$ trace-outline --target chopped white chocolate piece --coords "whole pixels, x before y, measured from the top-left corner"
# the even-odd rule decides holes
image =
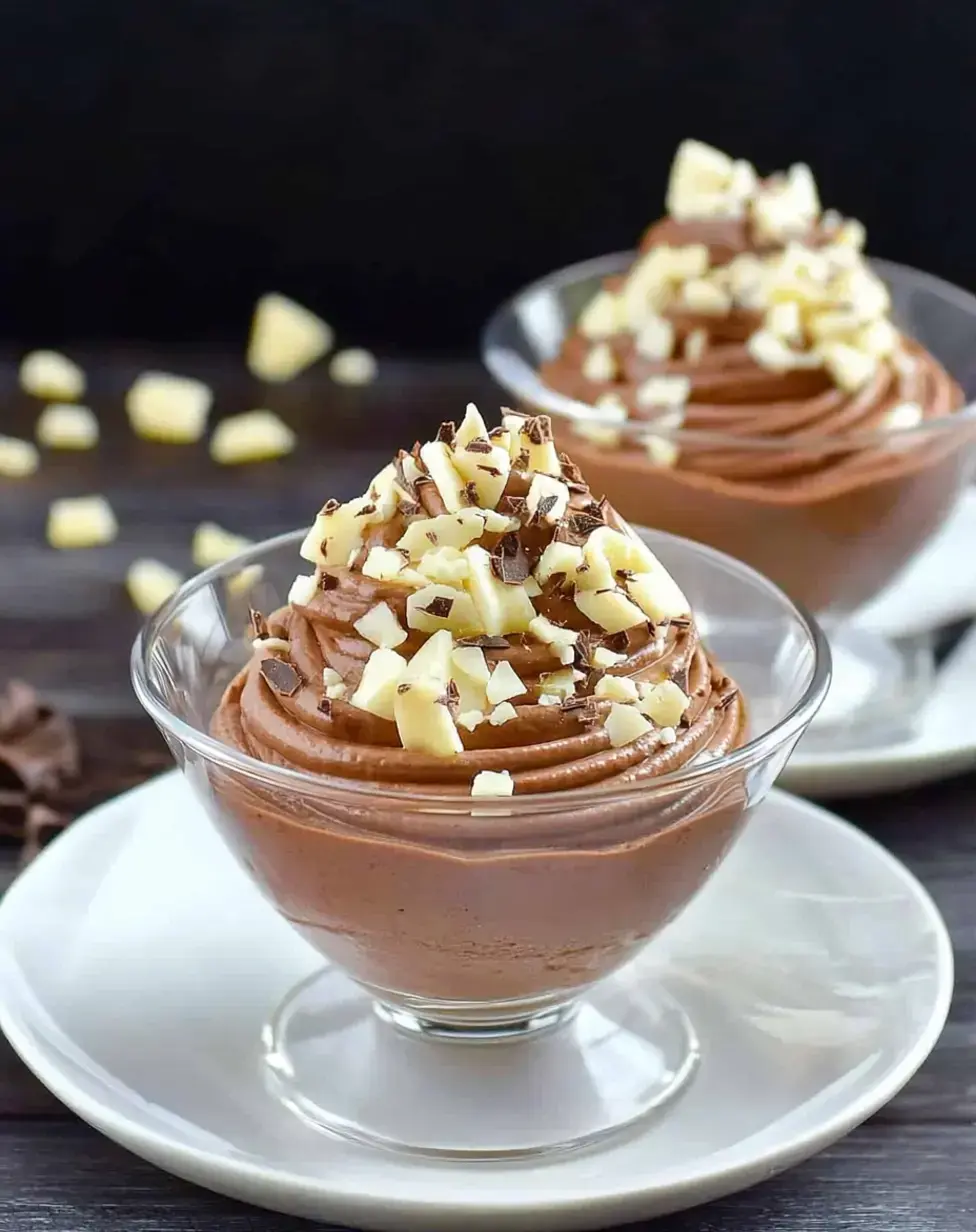
[[[406,603],[406,616],[408,628],[430,633],[446,628],[458,638],[481,632],[481,626],[477,611],[471,598],[465,591],[446,585],[432,583],[408,595]]]
[[[21,361],[19,371],[20,386],[25,392],[39,398],[61,402],[75,402],[85,393],[86,379],[83,370],[65,355],[52,350],[36,350],[25,355]]]
[[[211,388],[198,379],[155,371],[147,371],[138,376],[125,396],[125,406],[132,429],[140,438],[169,443],[194,443],[203,436],[213,399]]]
[[[210,452],[213,459],[220,464],[233,465],[260,461],[281,457],[291,452],[295,448],[296,438],[291,429],[271,410],[259,409],[228,417],[217,424],[210,442]]]
[[[284,382],[290,380],[330,350],[333,344],[333,331],[324,321],[296,302],[278,293],[269,293],[262,296],[255,305],[247,353],[247,366],[259,379],[269,382]]]
[[[590,663],[595,667],[606,669],[617,665],[626,660],[627,656],[623,654],[615,652],[606,647],[600,646],[595,648],[590,657]]]
[[[444,683],[432,678],[417,679],[411,676],[409,669],[397,688],[394,703],[394,716],[403,748],[440,757],[453,757],[463,751],[463,745],[450,711]]]
[[[399,623],[393,610],[384,601],[372,606],[359,620],[353,622],[353,628],[374,645],[384,648],[394,648],[406,640],[408,635]]]
[[[469,566],[469,574],[464,584],[475,604],[485,633],[491,635],[526,632],[536,613],[531,600],[523,586],[503,583],[493,572],[489,552],[475,543],[464,550]]]
[[[450,631],[442,630],[431,635],[421,648],[409,659],[407,672],[405,676],[406,681],[435,679],[442,687],[446,687],[451,676],[453,643]]]
[[[394,706],[397,688],[406,670],[407,661],[393,650],[386,648],[378,648],[371,653],[365,665],[358,687],[349,699],[350,704],[384,719],[394,721]]]
[[[380,523],[388,521],[396,511],[400,500],[399,491],[396,482],[396,467],[391,463],[382,469],[371,481],[366,493],[369,502],[377,507],[370,517],[370,524]]]
[[[542,588],[534,577],[529,575],[523,583],[524,590],[529,597],[533,598],[537,597],[543,593]]]
[[[346,348],[335,353],[329,363],[329,374],[332,380],[338,384],[355,387],[368,385],[376,380],[378,369],[376,358],[370,351],[362,348]]]
[[[582,374],[588,381],[600,383],[612,381],[618,373],[617,362],[611,349],[606,342],[598,342],[589,351],[584,358],[581,367]]]
[[[626,677],[610,675],[604,675],[596,684],[594,691],[594,697],[625,703],[636,703],[638,699],[638,689],[634,681]]]
[[[916,427],[923,421],[924,413],[920,404],[913,402],[903,402],[891,408],[884,416],[884,427],[888,430],[908,430]]]
[[[455,668],[460,672],[483,685],[487,685],[490,677],[490,672],[486,657],[482,648],[475,646],[462,646],[453,650],[451,658]]]
[[[454,467],[452,449],[443,441],[432,441],[421,446],[420,456],[448,512],[456,512],[470,505],[465,496],[465,482]]]
[[[466,403],[465,414],[455,433],[454,444],[455,450],[461,449],[475,440],[484,440],[489,439],[489,430],[475,403]]]
[[[459,712],[457,719],[457,725],[464,728],[469,731],[474,731],[481,723],[485,721],[486,716],[480,709]]]
[[[646,319],[637,331],[634,341],[635,350],[640,357],[656,363],[672,358],[675,336],[673,324],[664,317],[653,315]]]
[[[507,660],[500,660],[493,669],[485,690],[487,699],[493,706],[509,699],[527,693],[526,687],[511,665]]]
[[[537,473],[533,477],[526,498],[526,510],[532,518],[553,525],[559,522],[568,508],[570,494],[566,484],[550,475]]]
[[[709,338],[708,331],[703,328],[697,328],[689,332],[684,341],[683,348],[683,356],[686,361],[693,363],[698,363],[702,360],[708,345]]]
[[[686,403],[691,391],[691,380],[685,375],[661,375],[651,377],[638,386],[635,397],[638,405],[642,407],[660,406],[665,407],[681,407]]]
[[[264,567],[259,564],[250,564],[225,579],[225,587],[229,596],[242,596],[248,593],[264,575]]]
[[[469,404],[465,417],[456,434],[452,458],[454,467],[466,484],[473,484],[478,505],[485,507],[487,511],[493,511],[505,488],[511,468],[511,460],[508,446],[492,441],[477,408]]]
[[[501,514],[494,510],[479,508],[475,512],[485,520],[485,528],[487,532],[502,534],[518,529],[520,519]]]
[[[433,548],[446,548],[462,549],[482,536],[486,529],[485,519],[481,511],[473,508],[467,508],[455,513],[448,513],[429,518],[421,518],[410,523],[397,543],[397,547],[408,552],[412,560],[420,562]]]
[[[339,700],[344,698],[348,690],[346,683],[340,681],[339,683],[328,685],[324,690],[326,698],[330,700]]]
[[[862,388],[872,380],[878,371],[878,362],[875,357],[848,344],[838,341],[830,341],[819,344],[818,350],[825,366],[836,384],[844,391],[853,393]]]
[[[805,326],[811,338],[816,342],[837,339],[848,339],[856,333],[861,324],[860,315],[848,309],[827,309],[809,314]]]
[[[253,638],[251,645],[254,649],[266,654],[271,652],[286,653],[290,652],[290,644],[288,640],[284,638],[271,636]]]
[[[114,540],[118,532],[118,525],[112,509],[103,497],[96,495],[86,497],[58,499],[50,504],[47,521],[47,539],[51,546],[60,549],[84,548],[106,544]]]
[[[343,683],[342,675],[336,670],[330,667],[324,667],[322,673],[322,682],[324,687],[327,687]]]
[[[453,547],[442,547],[428,551],[416,564],[416,570],[424,578],[447,585],[454,585],[463,581],[468,576],[469,565],[462,552]]]
[[[31,442],[0,435],[0,476],[7,478],[22,478],[34,473],[39,466],[39,452]]]
[[[638,706],[643,713],[660,727],[675,727],[681,719],[690,704],[690,699],[676,683],[669,679],[654,685],[645,685],[640,690],[641,695]]]
[[[298,574],[294,580],[289,590],[287,598],[288,603],[303,606],[311,602],[318,590],[318,581],[315,574],[309,575]]]
[[[540,678],[538,687],[541,695],[546,696],[554,696],[560,701],[575,696],[576,682],[574,671],[567,667],[554,672],[543,674]]]
[[[537,700],[537,704],[541,706],[560,706],[562,703],[562,698],[555,694],[543,693],[538,696]]]
[[[612,746],[616,748],[636,741],[653,729],[652,723],[632,705],[613,702],[604,725]]]
[[[583,548],[574,544],[554,540],[547,545],[536,566],[535,574],[539,581],[545,583],[555,574],[563,572],[566,576],[562,586],[567,587],[575,580],[574,576],[577,570],[584,562]]]
[[[336,502],[329,502],[317,516],[300,549],[301,557],[319,566],[345,566],[360,551],[365,530],[380,519],[381,512],[377,504],[368,495],[355,498],[341,505]]]
[[[748,339],[746,345],[748,352],[757,365],[767,370],[780,373],[800,368],[812,368],[821,366],[823,361],[819,353],[793,350],[779,337],[768,329],[762,328],[754,332]]]
[[[510,702],[504,701],[493,708],[488,717],[489,723],[493,726],[499,726],[513,719],[517,718],[517,710]]]
[[[489,668],[483,650],[478,647],[459,647],[453,651],[451,674],[459,693],[458,705],[461,711],[478,711],[483,712],[489,708],[485,689],[490,676]]]
[[[571,650],[578,640],[579,632],[556,625],[543,615],[535,615],[529,624],[528,629],[538,640],[552,647],[557,653],[565,648]]]
[[[580,591],[575,595],[574,602],[579,609],[586,617],[609,633],[621,632],[638,625],[647,623],[647,618],[643,611],[618,590],[598,590],[594,591]]]
[[[687,616],[690,612],[690,606],[686,597],[672,577],[663,567],[659,567],[651,572],[636,573],[626,579],[624,584],[627,592],[649,619],[656,623]]]
[[[611,573],[624,572],[647,572],[664,569],[661,563],[648,546],[634,534],[605,526],[598,528],[590,534],[584,546],[584,556],[588,564],[599,573],[599,565],[605,561]],[[598,589],[612,583],[601,583],[601,586],[584,585],[583,589]]]
[[[595,340],[608,338],[618,331],[622,326],[620,302],[612,292],[604,289],[599,291],[583,310],[578,321],[578,327],[582,336]]]
[[[72,450],[83,450],[93,448],[99,440],[99,424],[91,409],[85,406],[66,403],[54,403],[44,409],[38,419],[34,433],[39,443],[48,448]]]
[[[598,397],[593,405],[593,410],[602,422],[593,422],[589,420],[574,420],[573,429],[575,434],[603,447],[612,448],[619,444],[622,433],[609,425],[613,423],[624,423],[628,417],[627,408],[617,393],[607,392]]]
[[[765,329],[785,342],[798,344],[803,342],[803,323],[800,305],[797,301],[784,301],[772,305],[765,315]]]
[[[696,314],[724,316],[732,309],[732,295],[704,277],[688,280],[681,288],[679,303],[682,308]]]
[[[658,734],[659,740],[662,745],[668,746],[675,743],[677,739],[677,733],[673,727],[663,727]]]
[[[126,587],[133,604],[137,610],[146,615],[152,614],[177,590],[184,580],[180,573],[159,561],[151,558],[145,558],[134,561],[126,573]]]
[[[191,548],[193,563],[200,568],[208,568],[231,558],[251,546],[252,540],[228,531],[214,523],[206,522],[198,525],[194,532]]]
[[[508,771],[486,771],[477,772],[472,782],[471,791],[471,797],[503,797],[512,796],[514,792],[514,781]]]
[[[729,156],[709,145],[692,139],[681,141],[671,167],[666,197],[666,212],[677,221],[719,216],[731,216],[732,203],[726,201],[728,190],[733,180],[735,165]]]
[[[900,336],[897,330],[888,320],[878,319],[859,329],[854,339],[854,344],[856,348],[877,359],[889,358],[899,346]]]
[[[362,566],[362,574],[375,580],[386,581],[396,578],[403,570],[406,564],[406,558],[402,551],[381,546],[371,547]]]
[[[644,439],[644,445],[647,456],[652,465],[664,468],[671,468],[676,466],[680,453],[678,446],[673,442],[657,436],[649,436]]]

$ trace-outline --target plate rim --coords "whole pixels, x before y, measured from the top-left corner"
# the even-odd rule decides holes
[[[446,1191],[442,1179],[450,1173],[443,1165],[436,1198],[398,1191],[396,1181],[378,1194],[340,1176],[316,1179],[275,1166],[218,1155],[140,1125],[129,1116],[78,1090],[0,996],[0,1028],[21,1060],[56,1098],[93,1128],[132,1153],[177,1176],[227,1196],[258,1195],[249,1199],[269,1208],[296,1213],[292,1199],[311,1211],[324,1200],[336,1208],[330,1218],[374,1219],[379,1208],[396,1215],[396,1219],[419,1217],[435,1220],[462,1215],[470,1219],[511,1216],[568,1217],[565,1226],[594,1227],[587,1217],[640,1218],[650,1203],[658,1214],[714,1200],[776,1175],[839,1140],[884,1106],[907,1084],[932,1052],[944,1028],[954,992],[954,959],[950,934],[938,907],[923,884],[892,852],[853,824],[810,801],[773,788],[770,800],[817,817],[818,821],[868,850],[915,898],[931,930],[936,978],[934,999],[927,1021],[903,1056],[873,1087],[811,1131],[802,1131],[759,1155],[662,1184],[640,1171],[626,1187],[567,1197],[555,1179],[551,1189],[512,1201],[501,1191],[466,1201],[463,1187]],[[5,947],[6,919],[40,876],[53,876],[92,835],[124,824],[124,815],[142,795],[149,795],[182,776],[175,768],[98,805],[49,845],[9,888],[0,903],[0,952]],[[417,1160],[418,1167],[434,1171],[429,1161]]]

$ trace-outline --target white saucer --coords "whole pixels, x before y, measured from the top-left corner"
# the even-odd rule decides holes
[[[797,792],[823,797],[865,795],[915,786],[976,768],[976,727],[971,720],[971,695],[976,682],[976,631],[970,632],[938,670],[932,691],[913,736],[887,745],[830,749],[802,740],[780,779],[781,785]],[[976,532],[976,489],[967,490],[945,525],[900,577],[855,617],[857,629],[889,639],[914,638],[936,628],[976,615],[976,571],[971,564]],[[835,680],[823,711],[844,706],[847,696],[874,687],[870,679],[839,655],[835,657]]]
[[[220,1192],[284,1212],[357,1226],[387,1229],[584,1229],[634,1221],[704,1202],[766,1178],[834,1142],[888,1101],[923,1063],[941,1032],[952,993],[952,953],[945,927],[927,894],[893,857],[856,829],[808,803],[774,792],[708,888],[626,979],[660,978],[691,1014],[704,1046],[700,1070],[680,1099],[629,1136],[551,1162],[471,1164],[407,1156],[334,1139],[310,1128],[271,1097],[259,1073],[260,1031],[276,1002],[321,962],[261,898],[226,852],[175,772],[121,797],[80,820],[22,875],[0,905],[0,1023],[19,1054],[60,1099],[108,1136],[169,1171]]]

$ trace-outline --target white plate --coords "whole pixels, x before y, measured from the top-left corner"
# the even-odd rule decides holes
[[[809,751],[802,741],[779,780],[789,790],[825,798],[847,795],[867,795],[915,786],[976,768],[976,725],[972,720],[972,693],[976,683],[976,630],[970,632],[938,670],[933,691],[913,737],[887,746]],[[976,567],[973,563],[973,546],[976,541],[976,490],[966,490],[951,518],[899,578],[856,616],[857,627],[889,638],[910,637],[976,614]],[[836,671],[843,671],[843,659],[837,659]]]
[[[258,1056],[260,1027],[285,991],[320,961],[261,898],[230,858],[176,773],[113,800],[76,824],[30,867],[0,903],[0,1024],[21,1056],[58,1097],[102,1132],[159,1166],[214,1190],[280,1211],[362,1227],[412,1230],[593,1228],[642,1219],[710,1200],[766,1178],[834,1142],[892,1098],[925,1059],[941,1032],[952,993],[952,955],[944,925],[927,894],[893,857],[852,826],[809,804],[776,792],[758,812],[715,879],[629,978],[661,978],[691,1013],[704,1045],[701,1069],[681,1099],[627,1137],[546,1163],[465,1164],[387,1153],[320,1135],[273,1100],[262,1081]]]

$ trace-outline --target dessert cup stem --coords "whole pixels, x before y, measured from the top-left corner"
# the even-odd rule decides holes
[[[426,1018],[399,1003],[381,1002],[335,969],[327,967],[295,986],[265,1026],[263,1041],[266,1072],[273,1094],[312,1126],[328,1133],[393,1151],[467,1160],[532,1157],[578,1149],[624,1129],[673,1100],[695,1073],[699,1055],[698,1041],[687,1015],[672,995],[639,965],[594,987],[582,1000],[552,1004],[518,1018],[463,1012],[453,1021]]]

